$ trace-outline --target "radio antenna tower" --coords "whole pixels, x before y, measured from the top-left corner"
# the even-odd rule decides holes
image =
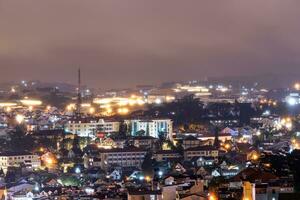
[[[76,115],[79,116],[81,115],[81,101],[82,103],[81,96],[81,71],[79,67],[78,72],[78,81],[77,96],[76,111]]]

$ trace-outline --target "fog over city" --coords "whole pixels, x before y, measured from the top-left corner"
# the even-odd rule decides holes
[[[76,69],[81,66],[84,83],[94,87],[111,88],[116,87],[133,86],[137,84],[155,84],[166,81],[196,79],[213,76],[219,77],[234,76],[281,75],[300,74],[299,59],[300,48],[299,41],[300,29],[298,20],[300,16],[299,7],[300,1],[261,1],[257,0],[245,1],[234,0],[230,1],[203,1],[193,0],[183,1],[177,0],[155,1],[136,0],[108,1],[53,0],[47,1],[29,0],[25,1],[11,0],[0,0],[0,62],[1,70],[6,69],[0,75],[0,81],[40,79],[46,81],[72,82],[76,81]]]

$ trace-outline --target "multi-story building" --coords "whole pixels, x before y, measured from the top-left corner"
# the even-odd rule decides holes
[[[147,136],[151,136],[157,138],[158,138],[160,134],[163,134],[167,136],[168,137],[170,137],[172,134],[173,129],[172,128],[173,123],[171,119],[152,119],[148,120],[138,119],[133,119],[131,120],[126,120],[126,122],[129,126],[131,131],[131,133],[134,137],[140,131],[144,131],[144,134]]]
[[[9,167],[20,167],[20,166],[24,167],[28,169],[36,169],[40,167],[41,165],[41,163],[40,156],[25,152],[16,152],[18,153],[12,152],[7,152],[5,153],[1,153],[0,156],[0,169],[1,167],[5,174],[6,173]]]
[[[70,132],[71,133],[76,134],[81,137],[95,137],[96,133],[99,132],[110,133],[119,131],[120,123],[121,122],[115,121],[108,121],[103,119],[87,118],[74,118],[76,119],[71,119],[65,126],[65,128],[66,132]]]
[[[182,156],[177,151],[171,150],[162,150],[158,151],[153,154],[153,158],[157,161],[167,161],[180,159]]]
[[[218,149],[213,146],[198,146],[200,147],[195,147],[187,149],[184,152],[184,156],[185,160],[191,160],[192,158],[199,157],[218,157],[219,153]]]
[[[202,141],[206,141],[211,140],[211,141],[215,140],[215,135],[213,134],[202,134],[198,136],[197,139]],[[219,133],[218,138],[218,140],[224,142],[232,140],[232,135],[228,133]]]
[[[128,192],[127,199],[130,200],[162,200],[163,198],[162,191],[160,190],[147,190],[129,189]]]
[[[204,143],[203,142],[195,137],[190,135],[191,136],[188,136],[182,140],[182,147],[185,149],[196,147],[200,146]]]
[[[122,148],[104,149],[100,150],[101,167],[103,170],[107,170],[109,168],[113,166],[128,167],[136,167],[140,168],[144,160],[145,156],[147,152],[146,150],[132,146],[126,148]]]
[[[151,149],[155,148],[155,144],[158,139],[150,136],[134,136],[129,139],[129,141],[133,146],[149,150],[150,149]]]

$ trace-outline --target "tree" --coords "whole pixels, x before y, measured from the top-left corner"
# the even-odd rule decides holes
[[[145,136],[145,131],[144,130],[140,130],[136,132],[135,135],[136,136]]]
[[[19,126],[17,126],[15,130],[9,133],[9,137],[10,139],[8,143],[8,146],[9,150],[14,151],[30,151],[34,150],[37,146],[34,139],[29,135],[26,135],[23,127]]]
[[[289,155],[288,156],[288,164],[293,174],[294,180],[294,186],[295,190],[299,192],[300,190],[300,167],[299,169],[300,163],[300,150],[295,150]]]
[[[119,135],[126,136],[128,131],[128,129],[127,125],[124,121],[123,119],[120,123],[119,134]]]
[[[80,140],[79,136],[75,135],[74,139],[73,140],[72,150],[75,154],[76,155],[81,155],[82,153],[80,146]]]
[[[153,163],[152,157],[152,153],[148,152],[150,153],[147,153],[145,157],[141,167],[143,172],[146,176],[150,176],[152,177],[154,172]]]
[[[214,145],[217,149],[218,148],[220,147],[219,134],[219,129],[216,125],[214,128],[215,139],[214,140]]]

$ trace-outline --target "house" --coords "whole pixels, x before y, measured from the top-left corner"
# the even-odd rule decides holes
[[[203,193],[195,193],[191,194],[189,193],[187,194],[181,194],[177,196],[176,200],[207,200],[207,195]]]
[[[207,195],[204,191],[204,185],[202,181],[197,180],[193,182],[190,182],[189,186],[178,187],[176,190],[176,199],[182,200],[180,199],[193,200],[195,199],[200,200],[205,200],[207,199]]]
[[[270,183],[259,183],[261,182],[254,183],[246,181],[244,182],[243,183],[243,194],[244,198],[253,199],[268,199],[281,200],[280,196],[287,196],[293,197],[287,194],[294,194],[293,185],[289,185],[289,187],[283,186],[285,185]],[[292,198],[285,198],[287,199],[295,199]],[[299,196],[296,198],[294,198],[299,199]],[[283,188],[285,190],[280,190]],[[289,188],[288,189],[288,190],[285,189]]]
[[[228,127],[224,128],[221,132],[221,134],[229,134],[233,136],[238,136],[238,131],[232,129]]]
[[[120,170],[116,169],[114,171],[113,169],[113,173],[112,171],[108,176],[110,179],[115,180],[120,180],[121,178],[121,174]]]
[[[175,172],[184,173],[187,171],[182,164],[178,163],[173,167],[173,171]]]
[[[231,183],[232,182],[244,181],[246,180],[250,182],[257,182],[255,181],[264,182],[272,182],[278,180],[278,177],[273,174],[269,172],[266,172],[259,168],[252,168],[248,167],[240,172],[235,176],[229,179]]]
[[[224,133],[220,132],[218,135],[218,137],[219,141],[224,142],[232,140],[232,135],[229,133]],[[212,134],[205,133],[200,135],[196,138],[202,141],[212,140],[213,141],[215,140],[215,136],[216,135]]]
[[[127,198],[129,200],[162,200],[163,198],[162,191],[160,190],[156,190],[138,189],[128,189]]]
[[[192,160],[196,165],[197,167],[208,166],[213,166],[216,162],[217,164],[218,159],[217,161],[216,157],[209,156],[207,157],[202,156],[200,157],[196,157],[194,158],[196,159]]]

